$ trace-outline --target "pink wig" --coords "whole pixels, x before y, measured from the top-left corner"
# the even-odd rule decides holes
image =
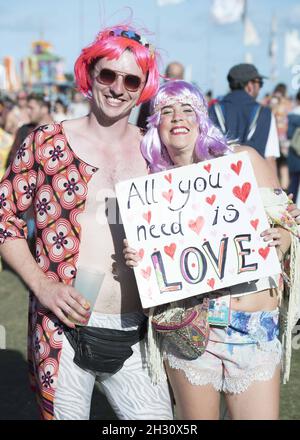
[[[174,165],[171,160],[165,146],[162,142],[159,135],[160,113],[161,115],[160,107],[167,103],[169,98],[176,101],[185,102],[190,103],[196,113],[197,121],[199,125],[199,135],[196,141],[195,148],[195,155],[199,161],[206,160],[223,155],[231,151],[228,147],[225,138],[219,129],[214,126],[208,115],[206,100],[198,88],[190,83],[180,80],[170,80],[162,85],[152,102],[152,114],[148,119],[147,131],[141,143],[141,151],[143,156],[147,161],[151,172],[158,172],[169,168]]]
[[[79,90],[87,97],[91,97],[91,85],[90,72],[96,61],[104,57],[110,60],[117,59],[123,54],[125,50],[130,50],[135,57],[137,64],[146,76],[146,83],[138,100],[137,105],[152,98],[158,90],[160,77],[157,65],[157,54],[151,46],[147,44],[145,45],[133,38],[113,34],[120,34],[121,29],[133,35],[137,35],[135,29],[128,25],[122,25],[104,29],[98,34],[94,42],[82,50],[80,56],[76,59],[74,70],[76,83]]]

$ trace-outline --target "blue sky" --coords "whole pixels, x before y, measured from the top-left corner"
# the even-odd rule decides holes
[[[42,37],[53,44],[55,52],[64,57],[67,71],[72,71],[74,62],[79,53],[80,49],[91,42],[103,24],[108,25],[117,23],[128,17],[130,13],[126,7],[132,8],[134,23],[140,27],[145,27],[154,33],[148,39],[161,49],[162,61],[161,71],[171,60],[178,60],[187,66],[192,66],[192,79],[205,91],[209,88],[213,88],[216,95],[223,93],[227,90],[226,74],[232,65],[244,61],[245,49],[243,45],[243,28],[240,22],[221,26],[214,23],[210,14],[211,0],[186,0],[180,4],[158,7],[156,0],[50,0],[46,1],[36,0],[0,0],[0,59],[6,55],[11,55],[17,61],[30,53],[32,41]],[[261,40],[261,45],[249,48],[254,62],[264,75],[270,75],[270,62],[268,56],[268,50],[271,20],[272,14],[276,14],[278,21],[278,80],[287,82],[290,92],[295,93],[291,88],[292,75],[291,70],[284,68],[283,40],[285,31],[292,28],[300,28],[300,4],[298,0],[248,0],[248,15],[255,25]],[[275,84],[268,80],[262,92],[270,91]]]

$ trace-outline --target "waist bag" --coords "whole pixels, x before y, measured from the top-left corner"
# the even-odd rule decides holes
[[[65,334],[75,352],[73,362],[83,369],[101,373],[109,373],[113,374],[122,368],[123,364],[133,353],[131,346],[144,338],[147,326],[146,327],[146,319],[137,329],[128,331],[104,328],[100,328],[85,326],[77,326],[73,329],[69,328],[65,330]]]
[[[208,342],[209,332],[208,314],[209,306],[209,298],[205,297],[201,303],[192,304],[193,298],[181,302],[180,306],[176,303],[171,303],[161,309],[158,307],[152,318],[152,325],[155,331],[162,335],[168,343],[170,347],[175,349],[177,354],[186,359],[193,360],[198,358],[205,350]]]

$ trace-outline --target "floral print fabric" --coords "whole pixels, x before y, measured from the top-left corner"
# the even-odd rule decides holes
[[[76,273],[76,262],[78,258],[80,239],[80,225],[77,217],[84,209],[89,181],[97,169],[79,159],[71,149],[64,134],[61,124],[55,124],[40,127],[29,135],[19,148],[13,161],[7,170],[0,184],[0,244],[7,240],[24,239],[27,235],[27,227],[20,215],[33,205],[36,227],[36,239],[35,258],[37,263],[49,278],[70,285]],[[28,355],[32,384],[38,395],[42,418],[53,419],[53,403],[56,387],[63,336],[63,326],[56,316],[40,304],[30,291]]]

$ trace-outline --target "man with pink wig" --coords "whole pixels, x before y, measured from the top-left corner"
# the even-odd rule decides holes
[[[27,284],[30,290],[29,340],[29,363],[32,381],[43,419],[88,419],[92,392],[96,378],[100,383],[118,419],[172,419],[172,412],[167,383],[157,386],[152,385],[148,374],[144,343],[145,322],[133,273],[125,264],[122,254],[124,231],[119,218],[114,188],[118,181],[146,174],[148,168],[140,152],[141,132],[127,121],[134,106],[154,97],[159,85],[159,74],[157,66],[157,55],[153,47],[130,26],[116,26],[100,32],[92,44],[83,49],[75,64],[75,75],[78,89],[90,99],[91,113],[85,117],[39,127],[26,138],[18,150],[0,184],[0,253]],[[81,266],[104,273],[104,279],[93,308],[73,286],[77,271]],[[34,259],[30,253],[26,241],[27,228],[22,216],[32,205],[34,210],[36,229],[36,252]]]

